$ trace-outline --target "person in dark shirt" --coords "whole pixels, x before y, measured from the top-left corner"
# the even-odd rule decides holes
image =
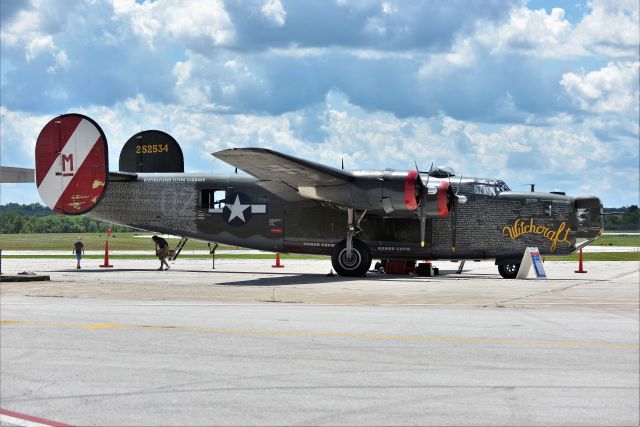
[[[169,251],[168,242],[163,238],[155,235],[151,239],[155,242],[156,248],[156,254],[160,260],[161,264],[158,270],[162,271],[164,266],[166,266],[165,270],[169,270],[170,267],[166,260],[167,255],[168,257]]]
[[[81,268],[80,262],[83,254],[84,254],[84,246],[81,238],[77,238],[79,239],[74,243],[74,247],[73,252],[75,254],[77,262],[77,269]]]

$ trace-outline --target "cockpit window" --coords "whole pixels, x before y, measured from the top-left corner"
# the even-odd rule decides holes
[[[483,182],[479,181],[474,183],[474,194],[486,195],[491,196],[495,196],[500,193],[506,191],[510,191],[509,187],[502,181],[487,181]]]
[[[507,191],[511,191],[511,190],[504,181],[499,180],[497,181],[496,182],[496,189],[498,193]]]
[[[486,184],[480,184],[476,183],[475,185],[474,183],[474,193],[477,194],[493,196],[497,195],[496,194],[496,187]]]

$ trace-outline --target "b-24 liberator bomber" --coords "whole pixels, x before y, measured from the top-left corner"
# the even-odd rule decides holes
[[[125,143],[120,154],[118,172],[109,172],[107,139],[100,126],[90,118],[80,114],[63,114],[48,122],[39,134],[35,151],[35,181],[40,195],[49,208],[60,214],[86,214],[93,218],[151,231],[260,250],[289,253],[330,255],[335,272],[343,276],[364,276],[374,259],[381,259],[383,264],[390,261],[494,259],[501,276],[515,278],[525,249],[535,245],[542,255],[568,255],[601,235],[603,227],[602,204],[595,196],[570,197],[561,192],[513,192],[502,180],[458,177],[448,170],[431,167],[429,171],[399,170],[346,171],[263,148],[235,148],[212,153],[215,157],[243,171],[249,175],[184,173],[183,155],[179,144],[168,134],[155,130],[138,132]]]

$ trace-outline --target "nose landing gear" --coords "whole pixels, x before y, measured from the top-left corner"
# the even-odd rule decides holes
[[[501,264],[503,265],[498,265],[498,270],[500,274],[503,278],[511,279],[515,279],[519,270],[520,266],[520,264]]]

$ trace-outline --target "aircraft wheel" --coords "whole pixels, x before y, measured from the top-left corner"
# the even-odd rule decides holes
[[[518,272],[520,267],[520,264],[503,264],[505,265],[500,265],[498,266],[498,270],[500,274],[503,278],[513,279],[516,278]]]
[[[353,238],[353,250],[351,260],[347,257],[346,240],[339,242],[335,247],[332,254],[332,263],[333,267],[338,274],[342,276],[353,277],[360,277],[364,276],[370,267],[372,261],[370,251],[366,244],[359,240]]]

